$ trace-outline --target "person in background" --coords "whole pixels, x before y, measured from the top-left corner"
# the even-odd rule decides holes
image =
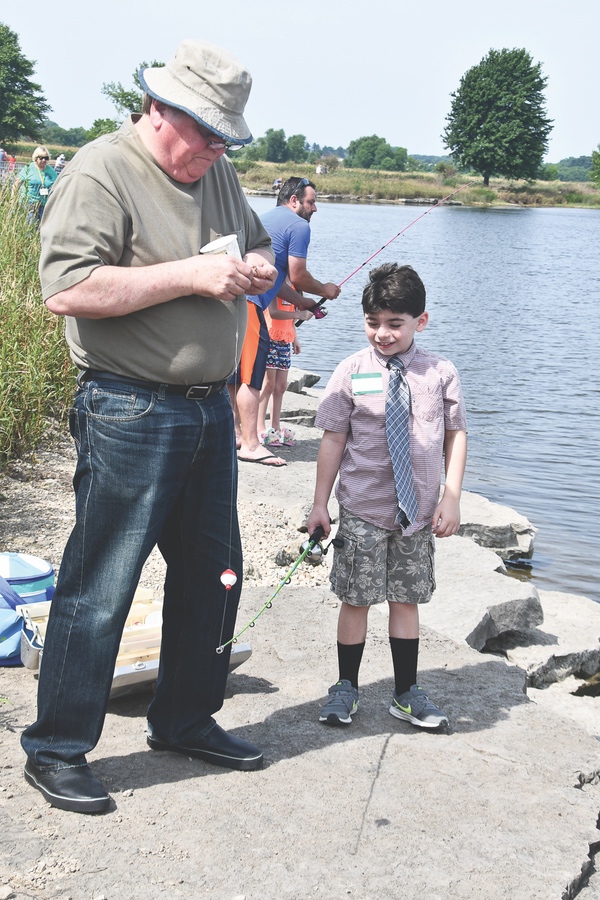
[[[310,220],[317,210],[315,186],[307,178],[291,177],[283,185],[279,193],[276,207],[262,215],[261,220],[271,238],[278,276],[274,287],[264,295],[249,299],[249,325],[243,348],[240,369],[230,380],[229,387],[239,425],[239,460],[277,468],[286,464],[285,460],[274,455],[268,448],[261,445],[258,432],[258,413],[260,393],[264,379],[269,346],[269,336],[263,312],[278,295],[298,309],[311,311],[319,319],[318,305],[313,299],[303,297],[301,292],[313,293],[325,299],[336,299],[341,289],[333,282],[324,283],[315,278],[307,268],[307,256],[310,239]],[[295,285],[295,291],[286,280]]]
[[[20,199],[27,208],[27,222],[40,224],[52,186],[58,177],[54,168],[48,164],[50,157],[48,149],[44,146],[38,146],[33,152],[32,157],[33,161],[20,171],[14,182],[13,193],[19,192]]]
[[[63,170],[66,164],[66,159],[65,155],[61,153],[57,158],[55,162],[55,166],[54,167],[57,174],[60,174]]]
[[[264,294],[276,280],[269,236],[249,206],[227,152],[253,140],[243,114],[252,83],[249,72],[228,52],[200,40],[184,40],[165,67],[143,68],[138,75],[144,91],[142,114],[130,116],[116,133],[105,135],[79,150],[57,182],[42,222],[40,270],[43,297],[51,312],[66,317],[66,336],[79,376],[69,425],[79,454],[75,477],[76,521],[63,556],[50,613],[39,680],[37,721],[24,730],[25,778],[54,807],[84,813],[105,812],[111,804],[107,790],[88,767],[86,756],[100,740],[123,629],[145,560],[157,544],[167,564],[158,682],[148,710],[147,743],[152,750],[178,753],[232,769],[251,770],[262,766],[262,752],[246,740],[223,730],[212,717],[223,703],[243,571],[237,508],[237,466],[231,404],[224,384],[236,367],[246,325],[247,295]],[[199,249],[220,235],[235,233],[243,257],[199,254]],[[227,592],[220,577],[231,568],[237,580]]]
[[[289,428],[281,425],[281,413],[283,397],[287,387],[289,370],[291,365],[291,353],[300,354],[300,344],[297,338],[294,320],[306,321],[313,316],[308,310],[301,311],[280,297],[276,297],[265,312],[270,341],[266,372],[259,400],[258,421],[259,438],[262,444],[267,447],[295,446],[294,432]],[[270,403],[270,427],[266,427],[266,416]]]
[[[362,300],[366,335],[370,346],[343,360],[331,376],[318,409],[315,425],[324,429],[318,456],[314,505],[306,523],[310,535],[321,525],[327,537],[331,527],[327,506],[336,476],[340,518],[331,576],[332,589],[341,601],[338,623],[338,681],[330,687],[319,721],[332,726],[349,726],[358,707],[359,690],[358,675],[366,639],[369,606],[388,601],[389,637],[396,686],[388,712],[419,727],[430,729],[446,725],[449,721],[417,682],[419,635],[419,604],[430,601],[434,588],[434,539],[456,534],[460,524],[460,495],[466,459],[466,414],[458,373],[450,361],[415,344],[415,334],[422,332],[428,323],[425,288],[414,268],[389,263],[372,270]],[[445,463],[445,485],[440,499],[442,458]]]

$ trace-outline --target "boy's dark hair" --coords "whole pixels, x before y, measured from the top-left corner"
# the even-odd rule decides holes
[[[401,314],[408,314],[416,318],[424,312],[426,304],[426,293],[424,285],[416,271],[409,265],[399,266],[395,263],[385,263],[369,273],[369,282],[363,290],[362,307],[365,314],[377,312],[383,309],[388,309]]]
[[[311,187],[316,191],[315,185],[308,178],[292,177],[285,181],[280,189],[277,199],[277,206],[288,204],[292,196],[296,195],[299,201],[303,201],[305,192],[307,187]]]

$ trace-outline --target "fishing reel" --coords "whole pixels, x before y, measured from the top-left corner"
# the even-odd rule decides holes
[[[323,535],[323,529],[319,526],[311,537],[301,545],[300,550],[301,555],[307,551],[304,558],[311,566],[316,566],[321,564],[331,545],[337,548],[343,547],[343,539],[337,537],[332,539],[325,547],[320,541]]]
[[[309,310],[312,314],[314,319],[322,319],[326,317],[328,313],[328,310],[324,308],[325,297],[318,302]],[[295,326],[298,327],[301,325],[304,320],[300,319],[295,321]]]

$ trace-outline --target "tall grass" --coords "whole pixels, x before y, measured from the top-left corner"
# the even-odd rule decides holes
[[[436,173],[416,172],[399,173],[339,167],[325,175],[316,175],[314,165],[289,163],[282,164],[259,162],[248,163],[240,160],[238,171],[242,185],[249,190],[270,191],[275,177],[284,179],[293,176],[308,177],[316,186],[320,199],[362,200],[368,202],[415,202],[419,200],[441,200],[455,189],[472,181],[473,185],[462,190],[456,199],[466,205],[488,206],[499,205],[600,207],[600,190],[590,183],[568,183],[557,181],[515,182],[500,178],[491,178],[489,187],[484,186],[481,176],[460,174],[445,178]]]
[[[10,185],[5,183],[0,188],[0,467],[11,459],[27,454],[33,450],[47,428],[46,417],[63,418],[73,389],[73,370],[63,336],[63,321],[49,312],[42,301],[38,276],[39,238],[37,226],[27,224],[25,211],[17,200],[11,196]]]

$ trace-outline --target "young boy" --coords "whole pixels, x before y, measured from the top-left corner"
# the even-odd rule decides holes
[[[414,337],[428,325],[423,282],[411,267],[387,263],[372,271],[362,299],[366,333],[370,346],[339,363],[328,384],[317,414],[316,425],[324,429],[318,457],[314,505],[306,524],[311,535],[320,524],[328,535],[331,529],[327,505],[338,472],[337,496],[340,508],[339,536],[344,544],[335,550],[331,576],[332,589],[341,600],[337,639],[339,675],[320,714],[320,721],[332,725],[349,725],[358,706],[358,674],[366,639],[369,606],[386,601],[389,605],[389,636],[396,687],[389,712],[421,728],[439,728],[449,721],[417,683],[419,632],[418,604],[428,602],[434,590],[434,539],[457,533],[460,522],[460,495],[466,459],[466,414],[458,373],[449,360],[415,346]],[[396,439],[402,440],[402,395],[408,420],[404,427],[404,447],[396,451]],[[445,462],[445,487],[439,500],[442,458]]]

